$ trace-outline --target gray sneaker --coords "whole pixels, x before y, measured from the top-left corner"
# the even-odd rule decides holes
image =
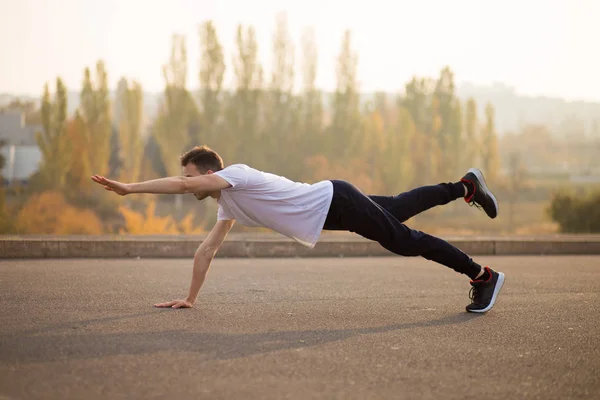
[[[466,308],[467,312],[484,313],[490,310],[494,305],[497,299],[497,297],[504,283],[505,277],[503,273],[499,273],[494,271],[488,267],[484,268],[489,274],[489,278],[486,280],[470,280],[471,288],[469,294],[469,296],[472,301]]]
[[[499,210],[498,202],[493,194],[487,186],[482,171],[476,168],[471,168],[460,181],[469,183],[472,189],[469,190],[469,194],[465,197],[465,201],[470,204],[483,209],[489,217],[493,219],[497,217]]]

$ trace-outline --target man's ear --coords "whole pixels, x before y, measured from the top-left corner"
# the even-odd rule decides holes
[[[213,171],[209,169],[209,171],[208,169],[206,174],[209,175],[215,173]]]

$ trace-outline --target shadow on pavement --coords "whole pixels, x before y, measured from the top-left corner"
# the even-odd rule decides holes
[[[148,315],[148,312],[124,316],[104,318],[60,324],[36,331],[29,331],[0,336],[0,361],[5,364],[47,362],[95,358],[119,355],[146,355],[167,352],[200,353],[209,360],[224,360],[248,357],[257,354],[311,347],[347,339],[359,335],[366,335],[418,328],[462,324],[482,316],[475,314],[461,313],[432,320],[406,323],[400,323],[384,326],[360,328],[326,330],[282,331],[241,334],[215,333],[202,333],[177,330],[129,333],[125,332],[97,334],[86,331],[70,331],[60,334],[44,334],[55,330],[68,329],[74,325],[99,323]]]

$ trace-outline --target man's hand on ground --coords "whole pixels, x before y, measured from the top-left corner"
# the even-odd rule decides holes
[[[171,308],[192,308],[193,304],[190,302],[186,300],[176,300],[172,301],[163,303],[159,303],[154,305],[155,307],[164,308],[170,307]]]

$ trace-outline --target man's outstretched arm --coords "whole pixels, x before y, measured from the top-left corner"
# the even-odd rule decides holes
[[[234,224],[235,220],[219,220],[215,225],[206,239],[199,247],[195,253],[194,260],[192,277],[189,294],[187,298],[183,300],[176,300],[163,303],[155,304],[155,307],[188,308],[193,306],[197,298],[199,292],[204,282],[211,263],[213,259],[228,233]]]
[[[204,192],[210,192],[225,189],[231,186],[229,183],[219,176],[214,174],[204,175],[191,177],[179,176],[175,176],[134,183],[125,183],[108,179],[99,175],[92,176],[91,179],[98,184],[103,185],[106,190],[112,191],[122,196],[134,193],[169,194],[178,194]]]

